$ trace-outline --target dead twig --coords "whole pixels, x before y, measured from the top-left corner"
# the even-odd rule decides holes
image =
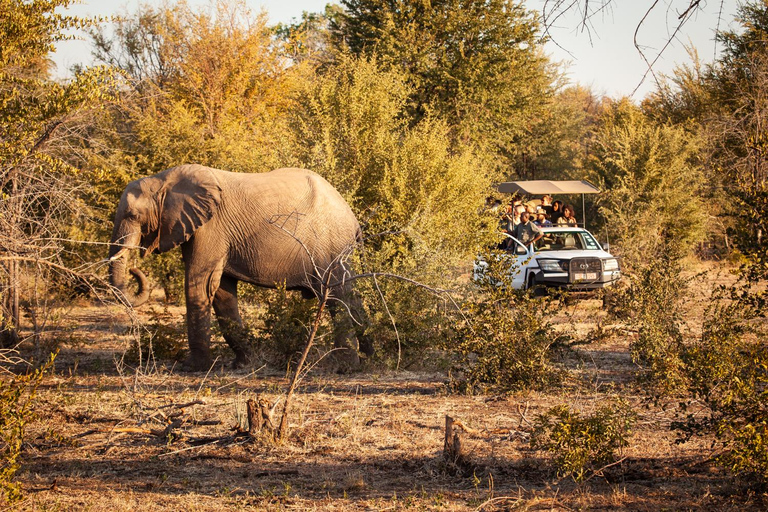
[[[152,435],[165,439],[170,438],[174,430],[180,427],[183,423],[183,419],[176,419],[167,425],[165,429],[153,429],[150,431]]]
[[[521,420],[519,424],[520,427],[524,421],[529,427],[533,427],[534,425],[529,421],[525,415],[528,411],[529,407],[529,402],[525,402],[525,410],[523,411],[521,410],[519,402],[517,405],[517,410],[520,415]]]
[[[157,407],[158,410],[164,409],[171,408],[183,409],[195,405],[205,405],[206,403],[204,400],[198,399],[182,404],[169,404]]]
[[[606,465],[592,472],[590,476],[583,481],[587,482],[596,476],[603,476],[603,471],[609,468],[620,464],[628,458],[628,456],[626,456],[612,463]]]

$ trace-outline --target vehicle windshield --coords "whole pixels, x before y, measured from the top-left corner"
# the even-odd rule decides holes
[[[576,250],[601,250],[598,244],[591,234],[585,231],[550,231],[545,233],[536,243],[536,250],[540,252],[547,251]]]

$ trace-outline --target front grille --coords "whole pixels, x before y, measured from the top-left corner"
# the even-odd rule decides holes
[[[602,276],[602,264],[599,258],[575,258],[570,261],[569,276],[570,283],[587,281],[591,282],[600,280]]]

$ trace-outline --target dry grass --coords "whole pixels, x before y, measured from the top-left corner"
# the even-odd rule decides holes
[[[242,423],[246,399],[261,395],[274,401],[287,386],[286,376],[215,368],[209,375],[179,373],[166,367],[138,374],[128,368],[118,371],[114,362],[129,346],[128,319],[120,310],[85,306],[73,309],[68,322],[80,326],[76,343],[63,345],[54,375],[48,377],[40,391],[42,420],[32,427],[20,477],[26,497],[17,510],[427,510],[729,510],[766,509],[768,498],[711,464],[707,441],[676,445],[669,426],[674,414],[674,403],[650,404],[633,379],[627,339],[606,323],[598,300],[587,300],[568,305],[557,319],[560,328],[584,337],[599,326],[610,335],[594,336],[595,342],[577,346],[565,359],[570,375],[566,385],[556,392],[497,396],[460,396],[444,394],[443,376],[412,373],[351,375],[315,374],[305,380],[296,398],[289,440],[280,446],[260,438],[234,437],[232,428]],[[560,402],[589,412],[618,394],[629,400],[640,416],[626,460],[581,484],[555,476],[544,454],[530,450],[527,439],[533,417]],[[472,467],[460,475],[445,464],[442,457],[444,417],[448,414],[466,424],[465,441]],[[184,422],[168,436],[157,435],[174,416]],[[183,410],[173,406],[193,402]]]

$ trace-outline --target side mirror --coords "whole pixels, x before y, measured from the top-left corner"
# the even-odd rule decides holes
[[[605,251],[608,252],[610,251],[610,246],[609,242],[605,242],[602,246]]]

